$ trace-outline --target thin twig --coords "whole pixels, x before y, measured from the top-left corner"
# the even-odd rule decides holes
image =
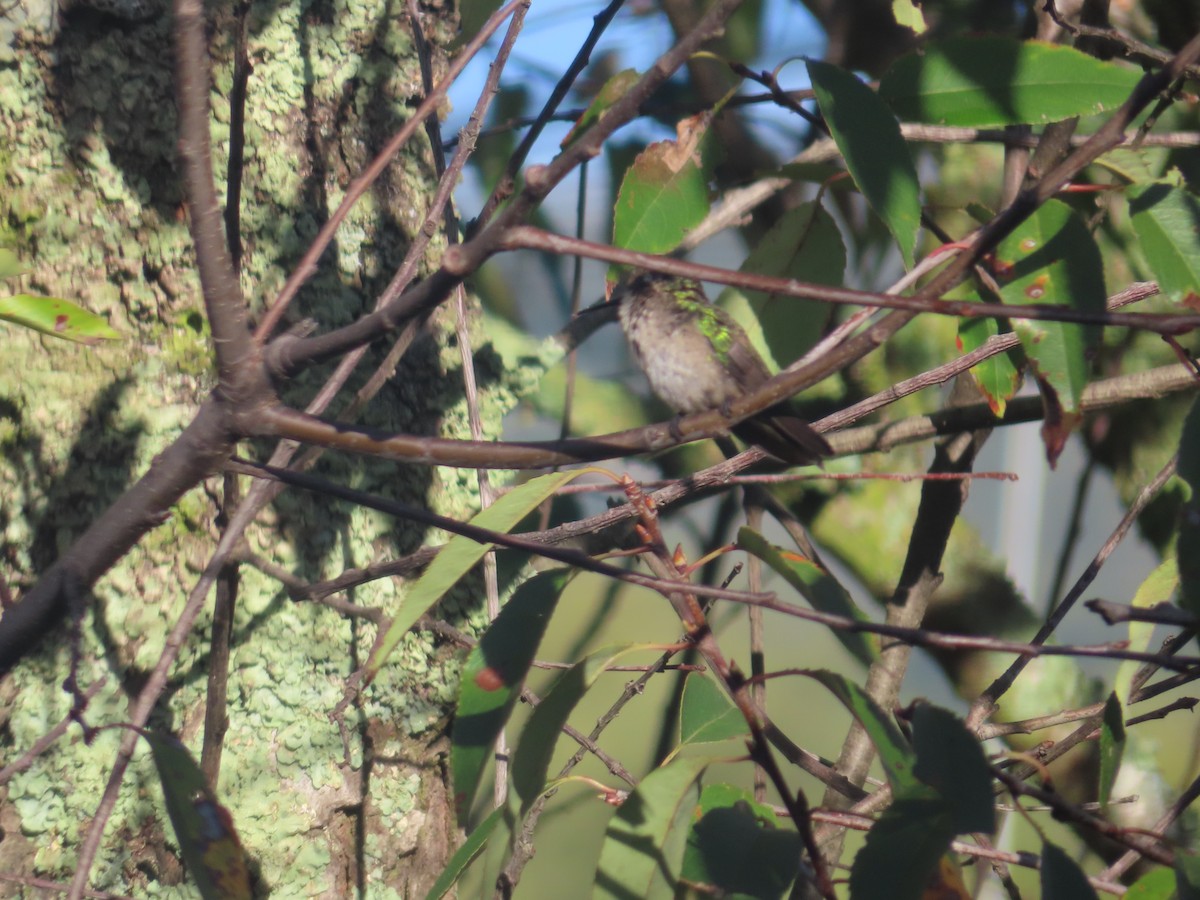
[[[253,519],[251,512],[252,503],[248,497],[231,516],[229,525],[188,597],[184,607],[166,639],[162,654],[138,695],[130,714],[129,723],[133,727],[125,731],[103,793],[80,848],[68,900],[81,900],[86,889],[89,874],[102,840],[105,827],[116,803],[125,772],[131,760],[139,736],[136,729],[144,727],[167,683],[169,674],[198,614],[202,608],[210,590],[236,549],[240,536]]]
[[[1164,835],[1168,829],[1200,795],[1200,778],[1196,778],[1191,783],[1151,827],[1150,831],[1159,836]],[[1105,880],[1115,880],[1119,878],[1146,855],[1140,849],[1132,848],[1102,871],[1099,877]]]
[[[555,86],[543,107],[506,164],[505,170],[481,210],[477,222],[482,225],[490,221],[498,206],[511,192],[516,177],[534,144],[579,76],[586,69],[592,51],[617,13],[624,4],[625,0],[613,0],[594,17],[593,25],[577,53]]]
[[[27,751],[4,767],[0,769],[0,786],[4,785],[15,775],[29,768],[37,758],[41,755],[63,735],[75,719],[75,710],[73,709],[66,716],[33,743]],[[100,677],[81,692],[84,701],[90,701],[106,685],[106,678]]]
[[[1030,785],[1011,775],[1003,769],[992,766],[993,776],[1000,780],[1014,796],[1021,795],[1031,796],[1054,810],[1057,816],[1111,839],[1158,863],[1169,866],[1173,865],[1174,853],[1155,845],[1144,843],[1140,835],[1136,836],[1125,829],[1087,812],[1077,805],[1067,801],[1054,791]]]

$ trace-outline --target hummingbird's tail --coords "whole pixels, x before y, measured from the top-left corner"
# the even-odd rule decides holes
[[[746,443],[759,445],[770,454],[790,465],[805,465],[819,462],[822,458],[833,454],[833,450],[826,440],[805,421],[789,411],[769,410],[756,417],[742,422],[733,428],[733,432]]]

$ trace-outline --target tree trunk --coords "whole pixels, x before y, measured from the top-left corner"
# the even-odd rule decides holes
[[[213,383],[209,341],[176,169],[170,13],[132,23],[80,7],[55,30],[20,6],[7,14],[7,25],[24,25],[0,69],[0,242],[17,248],[28,271],[21,289],[72,299],[109,318],[124,340],[89,349],[4,325],[4,365],[0,377],[0,511],[5,579],[15,592],[28,588],[93,517],[125,489],[184,427]],[[454,822],[443,764],[448,704],[455,692],[459,655],[426,633],[409,634],[377,681],[347,713],[350,759],[330,714],[374,637],[374,627],[319,605],[292,601],[276,579],[243,565],[233,628],[227,731],[218,790],[266,887],[294,896],[412,896],[427,889],[454,845]],[[242,197],[242,285],[256,313],[270,300],[348,185],[406,117],[422,83],[404,5],[373,0],[352,4],[319,1],[293,4],[254,3],[247,16],[250,76]],[[90,726],[119,723],[163,648],[164,638],[214,544],[219,478],[196,488],[97,585],[81,623],[80,683],[107,680],[84,714]],[[0,791],[0,874],[70,880],[82,837],[113,763],[119,730],[102,731],[89,747],[76,726]],[[327,328],[343,324],[374,304],[423,220],[436,177],[422,132],[356,207],[293,310]],[[289,491],[264,511],[247,538],[250,551],[310,582],[411,551],[437,536],[364,510]],[[149,754],[142,748],[127,777],[91,880],[94,888],[139,894],[185,880]],[[391,431],[468,437],[459,353],[449,315],[434,319],[362,420]],[[70,629],[62,626],[0,686],[4,761],[14,760],[68,713],[72,699],[63,689],[73,649]],[[474,473],[329,456],[316,469],[331,479],[461,517],[479,505]],[[177,732],[199,759],[211,614],[204,613],[151,725]],[[227,171],[235,14],[223,5],[210,10],[214,157],[220,186]],[[347,599],[362,606],[393,609],[403,582],[383,579],[358,588]],[[481,372],[483,428],[494,436],[506,404],[493,373]],[[434,48],[446,45],[455,21],[448,4],[428,4],[423,23]],[[481,624],[479,592],[446,601],[462,628]],[[294,404],[310,397],[316,378],[284,390]],[[269,446],[242,446],[241,452],[264,459]]]

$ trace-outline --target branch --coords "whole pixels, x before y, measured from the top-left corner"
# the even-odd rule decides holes
[[[218,471],[232,449],[225,415],[219,404],[211,399],[202,405],[195,418],[175,441],[157,457],[137,483],[110,505],[18,602],[0,617],[0,675],[7,673],[21,658],[30,653],[61,616],[69,596],[83,594],[151,529],[167,521],[176,502],[198,482]]]
[[[270,477],[291,486],[322,494],[465,537],[482,544],[492,544],[529,553],[660,592],[678,591],[678,584],[644,576],[599,561],[580,551],[532,541],[513,535],[495,531],[437,514],[425,508],[383,498],[336,484],[315,476],[242,460],[240,466],[259,477]],[[699,585],[689,585],[688,590],[698,595],[744,602],[756,602],[773,599],[773,594],[755,594]]]
[[[1183,334],[1200,327],[1200,314],[1168,314],[1093,312],[1062,306],[1040,304],[1018,305],[972,301],[946,301],[923,289],[910,296],[865,291],[733,270],[623,249],[604,244],[552,233],[530,226],[516,226],[508,231],[502,242],[503,250],[528,249],[581,256],[606,262],[732,286],[745,290],[841,305],[892,309],[915,313],[928,313],[959,318],[1012,318],[1134,328],[1167,335]]]
[[[997,418],[988,405],[983,403],[887,422],[842,430],[827,436],[837,455],[886,451],[898,445],[980,427],[1011,425],[1040,420],[1044,417],[1044,404],[1039,396],[1026,396],[1010,399],[1003,417]],[[1090,383],[1084,390],[1080,406],[1082,412],[1092,413],[1135,399],[1154,399],[1168,394],[1200,387],[1195,374],[1188,368],[1177,363],[1147,371],[1118,376]],[[877,398],[869,398],[859,404],[820,420],[813,426],[823,431],[834,429],[844,422],[863,417],[877,406]]]
[[[253,352],[246,317],[246,306],[226,243],[224,223],[214,185],[210,147],[208,50],[203,0],[175,0],[176,84],[179,121],[179,152],[191,233],[196,249],[197,264],[217,362],[218,377],[222,392],[232,400],[245,400],[269,390]]]
[[[490,221],[500,203],[511,195],[517,174],[527,158],[532,147],[548,123],[555,119],[555,112],[589,62],[591,54],[603,33],[624,5],[625,0],[612,0],[607,7],[594,17],[592,28],[571,63],[557,83],[537,117],[531,121],[529,129],[509,158],[501,175],[476,220],[477,226],[485,224]]]
[[[1124,829],[1086,811],[1067,801],[1054,791],[1030,785],[1014,777],[1002,769],[992,766],[992,773],[1014,794],[1031,796],[1054,809],[1056,817],[1078,824],[1125,846],[1147,858],[1164,865],[1171,866],[1174,862],[1174,854],[1155,845],[1147,844]]]

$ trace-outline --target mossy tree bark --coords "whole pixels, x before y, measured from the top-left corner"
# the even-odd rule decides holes
[[[29,13],[0,66],[0,239],[17,249],[29,271],[24,289],[73,299],[110,319],[124,340],[90,349],[6,326],[0,393],[3,575],[14,589],[27,588],[185,425],[213,385],[209,343],[175,158],[171,16],[127,23],[84,8],[71,12],[59,29],[36,29],[38,17],[23,6],[9,16]],[[426,634],[412,634],[347,720],[352,741],[349,761],[330,713],[374,636],[374,627],[318,605],[292,602],[277,580],[243,565],[233,630],[228,729],[218,789],[265,884],[293,896],[414,895],[429,884],[455,843],[453,817],[442,764],[448,705],[457,675],[457,655]],[[242,286],[256,311],[270,300],[350,182],[406,117],[422,82],[403,5],[377,0],[316,0],[293,4],[253,2],[246,17],[251,62],[242,209]],[[162,649],[164,638],[214,544],[219,477],[196,488],[96,586],[82,621],[80,682],[106,681],[85,712],[89,725],[119,723]],[[0,791],[0,873],[69,880],[81,838],[112,765],[119,731],[104,731],[88,746],[75,728]],[[423,221],[436,178],[427,144],[414,140],[351,215],[294,310],[328,328],[343,324],[373,305]],[[367,511],[286,492],[262,514],[247,538],[250,551],[310,581],[410,551],[438,537]],[[142,750],[128,776],[92,877],[93,887],[125,893],[187,894],[149,753]],[[454,321],[439,312],[362,420],[390,431],[469,437]],[[75,639],[66,625],[1,683],[4,757],[12,760],[67,714],[72,700],[63,690]],[[462,518],[479,505],[475,474],[328,455],[317,470],[333,479]],[[199,757],[211,614],[203,614],[151,724],[177,732]],[[235,12],[223,4],[210,10],[214,156],[219,184],[227,172]],[[511,401],[501,372],[480,369],[482,423],[493,436]],[[427,4],[422,22],[434,46],[445,46],[456,24],[449,4]],[[357,587],[352,602],[388,610],[404,589],[397,579]],[[481,623],[478,593],[449,598],[445,612],[468,630]],[[307,398],[318,374],[286,392],[294,403]]]

